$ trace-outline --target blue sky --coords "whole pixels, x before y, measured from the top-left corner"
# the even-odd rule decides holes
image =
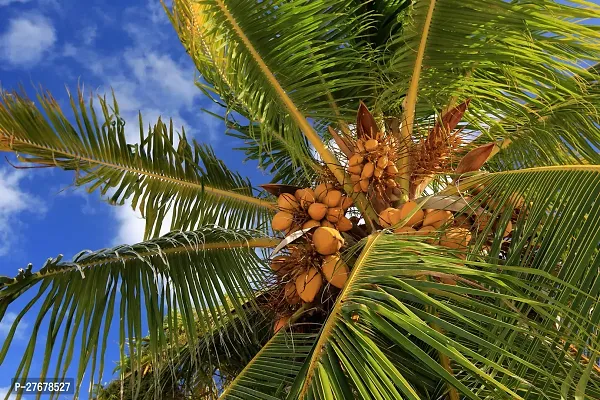
[[[225,136],[222,121],[202,112],[201,107],[219,111],[193,84],[195,76],[193,64],[187,56],[157,0],[135,0],[124,2],[113,0],[0,0],[0,88],[11,90],[22,84],[31,97],[38,86],[50,90],[68,113],[66,87],[74,91],[78,84],[84,85],[86,92],[108,93],[114,88],[122,115],[129,124],[128,135],[137,134],[137,112],[141,111],[146,124],[155,122],[160,115],[173,118],[176,126],[185,126],[186,132],[198,140],[212,145],[218,155],[233,169],[243,172],[256,185],[269,179],[258,171],[255,164],[242,165],[243,153],[230,151],[239,142],[235,139]],[[0,275],[14,276],[18,269],[32,262],[37,270],[48,257],[53,257],[60,253],[68,257],[84,249],[96,249],[142,240],[144,221],[129,207],[112,207],[95,194],[69,188],[73,174],[52,169],[18,170],[11,167],[2,154],[0,160]],[[6,362],[0,366],[0,398],[4,397],[14,371],[29,338],[33,321],[33,315],[23,321]],[[18,302],[0,324],[0,343],[4,341],[13,318],[24,304]],[[114,332],[108,340],[113,343],[106,355],[108,373],[118,358],[117,336]],[[43,359],[40,349],[30,376],[35,376]]]

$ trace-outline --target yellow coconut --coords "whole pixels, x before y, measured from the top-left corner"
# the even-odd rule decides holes
[[[339,231],[344,232],[351,230],[353,225],[351,221],[343,215],[339,220],[336,225]]]
[[[327,213],[327,207],[325,204],[316,202],[311,204],[308,208],[308,213],[312,219],[319,221],[324,218]]]
[[[348,168],[348,172],[351,174],[361,174],[363,168],[362,164],[358,165],[351,166]]]
[[[387,167],[388,163],[388,157],[384,155],[380,157],[379,158],[377,161],[377,167],[381,169],[383,169]]]
[[[414,213],[410,219],[402,226],[412,226],[416,225],[422,221],[424,217],[424,213],[423,210],[419,209],[417,203],[411,200],[403,204],[400,208],[398,213],[393,214],[392,219],[392,223],[395,224],[406,218],[412,213]]]
[[[397,174],[399,172],[395,164],[391,163],[388,163],[387,167],[385,169],[388,174],[393,175]]]
[[[357,184],[361,179],[360,175],[356,174],[352,174],[350,175],[351,181],[352,183]]]
[[[299,204],[294,195],[289,193],[282,193],[278,198],[278,206],[281,210],[292,211],[299,208]]]
[[[397,228],[393,231],[398,234],[409,235],[413,235],[417,232],[414,228],[407,226],[402,226],[404,227]]]
[[[399,210],[395,209],[396,208],[389,207],[382,211],[379,215],[379,225],[383,227],[388,227],[392,225],[392,220],[393,220],[392,216],[393,214],[397,214]]]
[[[379,142],[375,139],[370,139],[366,141],[364,146],[366,151],[371,152],[375,150],[376,150],[379,145]]]
[[[369,180],[367,179],[361,179],[359,183],[361,191],[366,192],[364,193],[368,192],[369,184]]]
[[[341,200],[340,205],[344,210],[346,210],[352,206],[353,202],[352,198],[347,196],[343,196]]]
[[[315,202],[316,198],[313,190],[309,188],[305,188],[307,189],[299,189],[295,192],[295,196],[298,201],[299,201],[301,206],[303,209],[307,209],[309,205]]]
[[[290,316],[283,316],[277,320],[274,326],[274,333],[276,333],[287,324],[290,319]]]
[[[332,285],[336,287],[342,289],[347,280],[349,273],[349,269],[345,262],[341,260],[339,256],[335,255],[331,255],[325,257],[321,266],[321,269],[327,281]]]
[[[363,163],[364,159],[364,157],[359,154],[354,154],[349,160],[349,164],[348,164],[350,167],[360,165]]]
[[[452,212],[445,210],[433,210],[425,214],[423,222],[423,226],[428,226],[426,225],[437,227],[440,222],[440,226],[447,221],[452,217]]]
[[[467,229],[472,225],[471,220],[469,216],[465,214],[460,214],[453,217],[453,225],[459,227],[467,228]],[[425,219],[427,219],[427,215],[426,214]]]
[[[322,278],[317,268],[312,267],[304,274],[302,274],[296,278],[296,290],[301,299],[305,302],[309,303],[313,301],[320,290],[322,286]]]
[[[333,223],[337,223],[344,215],[344,210],[340,207],[332,207],[327,210],[327,217],[326,215],[327,220]]]
[[[436,229],[432,226],[423,226],[417,231],[417,235],[426,236],[432,238],[425,240],[425,241],[430,244],[434,244],[436,241],[435,237],[436,233]]]
[[[289,257],[285,256],[277,256],[272,259],[270,265],[272,270],[276,272],[280,270],[289,260]]]
[[[314,231],[313,237],[313,241],[315,248],[319,254],[324,255],[330,255],[335,253],[340,250],[344,243],[344,240],[341,235],[340,232],[334,229],[328,227],[322,226]]]
[[[475,222],[476,228],[477,226],[478,231],[484,231],[491,222],[493,222],[492,216],[491,214],[487,212],[482,212],[477,218]]]
[[[335,207],[339,205],[341,200],[342,194],[340,191],[336,190],[331,190],[333,191],[329,191],[325,197],[324,202],[328,207]]]
[[[298,304],[301,300],[300,296],[298,294],[296,289],[296,285],[294,281],[289,281],[284,287],[284,291],[286,302],[287,300],[288,304],[293,305]]]
[[[289,213],[284,211],[279,211],[281,212],[276,213],[272,221],[272,229],[280,231],[284,231],[290,228],[292,224],[293,220],[293,215]]]
[[[398,185],[397,184],[394,179],[393,179],[390,178],[385,180],[385,185],[390,188],[394,188]]]
[[[314,191],[315,197],[317,201],[322,202],[326,195],[328,191],[333,189],[333,185],[332,185],[328,183],[322,183],[317,186]]]
[[[509,236],[513,229],[512,222],[510,221],[508,221],[508,223],[505,228],[503,235],[503,237]]]
[[[354,193],[358,193],[362,191],[362,187],[360,183],[361,182],[356,182],[355,184],[354,182],[353,191]],[[354,175],[350,177],[354,177]],[[368,182],[367,183],[368,185]]]
[[[365,164],[362,170],[361,177],[363,179],[367,179],[373,176],[374,170],[375,168],[373,163],[369,162]]]
[[[332,223],[326,219],[322,219],[324,220],[320,221],[320,225],[323,227],[331,228],[333,229],[337,229],[336,225]]]
[[[469,230],[464,228],[456,227],[451,227],[446,230],[442,235],[440,239],[440,245],[453,249],[465,249],[471,239],[471,234]]]
[[[383,175],[384,170],[379,168],[380,167],[376,167],[373,173],[373,176],[378,179],[382,177]]]
[[[302,227],[303,230],[321,226],[321,225],[320,221],[319,221],[312,219],[303,224]]]

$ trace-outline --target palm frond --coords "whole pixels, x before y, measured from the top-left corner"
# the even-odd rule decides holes
[[[525,138],[531,154],[547,152],[549,143],[556,149],[561,142],[563,146],[574,150],[595,163],[599,162],[597,146],[600,141],[600,130],[592,122],[597,120],[598,108],[597,99],[589,97],[591,86],[598,78],[597,72],[584,66],[600,60],[600,34],[590,20],[600,16],[600,6],[579,0],[569,3],[546,0],[502,2],[488,1],[416,0],[406,11],[401,31],[385,46],[395,46],[394,50],[382,55],[385,61],[382,93],[377,102],[382,110],[404,110],[407,129],[412,129],[410,122],[414,116],[417,125],[427,125],[431,114],[464,99],[471,99],[467,118],[476,131],[495,139],[500,137]],[[541,134],[549,125],[542,123],[550,116],[567,120]],[[541,121],[533,132],[515,131],[518,127],[531,124],[532,119]],[[583,122],[587,118],[580,114],[583,109],[592,121]],[[579,122],[572,125],[567,122],[575,120]],[[561,109],[555,106],[567,105]]]
[[[262,309],[249,307],[242,318],[236,313],[218,322],[203,320],[204,329],[197,320],[197,332],[199,336],[194,343],[189,343],[185,334],[174,335],[176,342],[168,342],[167,348],[163,353],[159,364],[155,365],[155,358],[149,346],[149,337],[142,338],[139,370],[132,370],[131,358],[127,357],[118,367],[120,378],[113,381],[97,390],[96,400],[121,400],[121,385],[125,386],[122,392],[126,399],[132,399],[135,392],[130,386],[130,375],[141,374],[140,399],[186,398],[191,395],[195,398],[204,399],[212,399],[218,396],[219,391],[236,377],[242,369],[256,354],[267,341],[272,331],[273,316],[268,314]],[[233,340],[239,330],[246,330],[249,335],[243,346]],[[245,318],[251,324],[250,328],[245,327]],[[257,297],[253,302],[262,303]],[[171,338],[167,334],[167,342]]]
[[[289,149],[296,149],[305,155],[302,133],[348,193],[352,193],[352,186],[337,158],[325,145],[309,120],[334,116],[331,99],[335,99],[345,91],[351,91],[340,98],[347,99],[356,88],[364,87],[369,74],[368,62],[348,44],[348,39],[356,37],[355,27],[360,23],[347,16],[357,6],[350,1],[331,3],[326,1],[300,2],[281,2],[275,7],[256,7],[256,2],[243,0],[228,1],[220,0],[205,1],[201,3],[180,0],[175,1],[171,18],[182,42],[196,63],[203,76],[218,77],[222,86],[218,92],[233,93],[236,98],[244,97],[242,104],[250,106],[248,112],[240,111],[242,115],[249,115],[251,122],[266,124],[264,139],[269,140],[268,134],[275,126],[283,139],[290,143]],[[361,210],[375,216],[364,196],[359,193],[355,203]],[[291,43],[292,38],[303,43]]]
[[[267,398],[272,399],[285,398],[290,386],[301,369],[304,361],[311,351],[318,335],[307,333],[297,333],[282,329],[270,339],[257,354],[238,375],[234,381],[226,387],[220,398],[227,399]]]
[[[167,342],[176,343],[180,335],[185,335],[191,352],[200,351],[200,333],[209,331],[212,325],[219,327],[236,313],[242,325],[235,331],[235,340],[239,343],[252,342],[246,331],[251,326],[245,313],[247,302],[251,307],[256,291],[261,289],[269,273],[256,253],[256,248],[273,247],[279,242],[254,231],[230,231],[210,226],[191,232],[174,233],[132,246],[125,246],[77,254],[71,262],[62,261],[61,256],[48,260],[38,272],[31,272],[31,264],[14,278],[2,277],[0,291],[0,320],[4,317],[11,304],[38,289],[18,315],[0,352],[0,364],[6,363],[6,355],[20,321],[34,306],[39,309],[27,350],[15,373],[16,377],[28,377],[42,322],[48,322],[47,340],[43,350],[45,363],[41,375],[46,376],[52,356],[56,356],[54,376],[64,376],[75,352],[74,337],[81,335],[81,346],[76,380],[79,388],[88,364],[92,365],[90,380],[92,385],[102,377],[107,337],[118,304],[121,359],[125,359],[124,346],[129,345],[131,370],[140,371],[140,360],[142,342],[135,339],[144,337],[142,326],[146,324],[149,333],[148,354],[152,354],[154,366],[160,365],[165,351],[177,349],[167,347]],[[131,386],[139,389],[141,378],[140,374],[131,377]]]
[[[77,127],[72,126],[50,94],[38,95],[39,108],[23,95],[3,93],[0,105],[0,150],[16,152],[21,161],[37,165],[58,167],[77,172],[75,185],[86,185],[90,192],[99,189],[103,195],[109,193],[111,203],[122,204],[129,198],[134,208],[139,208],[146,220],[146,238],[158,236],[163,221],[170,209],[173,213],[171,230],[192,230],[202,225],[216,224],[226,227],[254,228],[265,223],[275,206],[268,200],[253,197],[253,190],[248,180],[231,171],[215,156],[210,147],[188,142],[184,132],[179,137],[175,136],[172,122],[168,127],[160,120],[145,136],[140,114],[140,138],[138,144],[127,144],[125,136],[125,122],[119,115],[118,105],[115,98],[112,111],[105,99],[100,98],[101,118],[96,115],[92,97],[87,106],[80,91],[77,98],[70,97]]]

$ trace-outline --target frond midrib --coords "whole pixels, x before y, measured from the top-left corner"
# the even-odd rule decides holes
[[[333,329],[346,297],[358,275],[361,268],[364,264],[364,261],[370,253],[377,239],[381,237],[382,233],[375,233],[368,237],[364,248],[356,262],[344,287],[339,294],[335,304],[323,327],[315,346],[307,370],[307,375],[302,386],[298,398],[302,400],[307,393],[316,365],[321,355],[321,350],[325,345]]]
[[[241,241],[218,242],[210,243],[199,243],[195,245],[182,245],[165,249],[151,251],[137,252],[135,254],[113,255],[115,256],[80,263],[74,262],[70,262],[70,267],[57,269],[53,271],[39,271],[26,278],[26,280],[37,280],[64,273],[87,268],[115,263],[123,263],[132,259],[138,259],[148,257],[154,257],[167,254],[172,254],[187,253],[193,251],[204,251],[228,249],[239,248],[268,248],[277,246],[281,240],[267,237],[265,238],[252,239]],[[4,289],[22,281],[15,279],[5,284]]]
[[[154,179],[166,181],[177,185],[186,186],[201,191],[210,193],[220,197],[225,197],[259,206],[264,208],[273,209],[277,208],[275,204],[271,202],[257,198],[205,185],[155,173],[142,169],[102,161],[63,150],[58,150],[50,147],[37,144],[21,139],[9,134],[4,136],[10,139],[9,140],[6,150],[18,152],[12,149],[15,143],[21,143],[25,145],[38,148],[38,149],[51,151],[80,161],[84,161],[90,163],[140,175],[144,175]],[[41,160],[36,162],[43,163]],[[1,151],[6,149],[0,148]]]

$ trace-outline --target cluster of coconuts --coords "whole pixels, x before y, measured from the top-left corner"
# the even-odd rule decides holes
[[[272,221],[272,229],[279,231],[283,231],[286,235],[301,229],[307,229],[315,227],[324,227],[333,228],[343,232],[352,229],[352,223],[345,215],[348,208],[352,206],[352,199],[344,195],[341,191],[337,190],[330,184],[323,183],[317,186],[314,190],[310,188],[298,189],[294,194],[288,193],[282,193],[278,198],[278,207],[280,211],[275,215]]]
[[[395,146],[393,146],[392,138],[383,135],[378,131],[373,137],[358,138],[355,145],[355,153],[349,158],[348,167],[348,171],[351,179],[354,185],[354,192],[368,192],[369,186],[373,185],[380,188],[384,188],[388,197],[398,196],[400,192],[396,182],[396,178],[398,170],[395,164],[397,156]]]
[[[288,255],[277,256],[271,262],[271,267],[285,284],[284,289],[285,300],[291,305],[295,305],[301,302],[308,303],[313,302],[323,286],[324,280],[336,287],[342,289],[347,280],[350,269],[341,258],[339,252],[345,242],[339,231],[329,227],[319,227],[312,233],[312,237],[307,246],[299,246],[290,248]]]
[[[439,244],[450,249],[465,250],[472,238],[472,232],[476,230],[483,231],[491,223],[498,225],[499,221],[493,221],[491,214],[485,212],[478,215],[472,215],[453,213],[447,210],[428,209],[422,210],[415,201],[408,201],[399,208],[388,208],[379,213],[379,224],[385,228],[395,226],[394,232],[398,234],[424,236],[429,237],[427,242],[433,244]],[[512,222],[508,221],[502,236],[507,237],[513,230]],[[436,233],[443,225],[449,226],[438,237]],[[406,219],[404,223],[398,224]]]

